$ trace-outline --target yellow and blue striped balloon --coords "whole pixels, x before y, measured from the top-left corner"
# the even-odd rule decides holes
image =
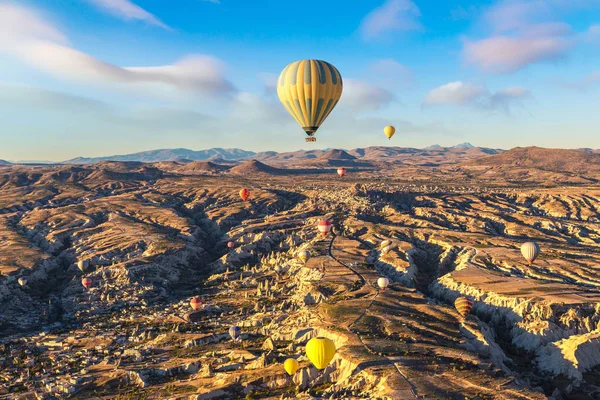
[[[332,65],[324,61],[316,60],[301,60],[289,64],[281,73],[278,82],[277,88],[279,99],[286,109],[304,130],[308,136],[312,137],[336,105],[341,97],[343,89],[343,82],[339,71]]]

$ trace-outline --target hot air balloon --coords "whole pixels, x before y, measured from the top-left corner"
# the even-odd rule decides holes
[[[377,282],[378,286],[383,290],[384,290],[388,287],[389,283],[389,279],[385,277],[380,277]]]
[[[300,60],[292,63],[285,67],[278,80],[277,90],[279,99],[286,109],[308,135],[306,142],[316,142],[315,134],[319,127],[337,104],[342,95],[343,87],[342,77],[337,69],[332,65],[324,61],[316,60]]]
[[[87,289],[89,289],[92,285],[92,279],[85,277],[84,277],[81,282],[83,286]]]
[[[337,172],[340,177],[344,177],[344,176],[346,173],[346,168],[342,167],[341,167],[337,169]]]
[[[190,300],[190,304],[193,310],[196,311],[201,308],[202,304],[202,302],[199,297],[194,297]]]
[[[295,374],[299,367],[299,364],[297,360],[293,358],[287,358],[284,362],[283,366],[285,370],[290,376]]]
[[[533,263],[540,253],[540,248],[538,244],[534,242],[525,242],[521,247],[521,252],[523,256],[528,262],[530,265]]]
[[[321,337],[318,337],[310,339],[306,346],[306,354],[309,359],[317,369],[323,369],[328,366],[336,352],[335,345],[333,341],[327,338]]]
[[[325,236],[330,232],[332,227],[332,223],[330,221],[326,220],[321,220],[318,225],[318,228],[324,237]]]
[[[21,287],[26,286],[28,282],[28,280],[26,278],[22,277],[18,279],[18,282]]]
[[[80,271],[84,272],[85,270],[86,265],[84,261],[85,260],[79,260],[77,264],[78,269],[80,269]]]
[[[242,199],[244,202],[247,201],[250,196],[250,193],[248,189],[244,188],[240,190],[239,194]]]
[[[304,263],[308,262],[307,261],[310,257],[310,252],[307,250],[303,250],[298,253],[298,258]]]
[[[235,247],[235,243],[231,241],[230,240],[227,244],[227,247],[231,249]]]
[[[389,251],[393,249],[393,246],[391,245],[387,245],[387,246],[381,249],[381,253],[384,255],[385,255],[389,253]]]
[[[387,247],[388,246],[392,244],[392,241],[390,240],[385,240],[381,242],[380,247],[381,248]]]
[[[395,128],[392,126],[386,126],[384,129],[384,133],[390,140],[395,133]]]
[[[229,334],[234,341],[235,341],[240,337],[241,333],[241,328],[238,326],[232,326],[229,330]]]
[[[454,305],[457,310],[462,317],[465,318],[470,312],[472,310],[473,304],[472,300],[467,297],[459,297],[455,300]]]

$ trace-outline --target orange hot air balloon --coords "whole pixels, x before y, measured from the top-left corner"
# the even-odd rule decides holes
[[[346,173],[346,168],[342,167],[341,167],[337,169],[337,172],[340,177],[344,177],[344,176]]]
[[[325,236],[330,232],[332,227],[332,223],[330,221],[326,220],[321,220],[318,225],[318,228],[324,237]]]
[[[89,289],[92,285],[92,279],[86,277],[84,278],[83,278],[81,282],[83,286],[87,289]]]
[[[201,308],[202,304],[202,302],[198,297],[194,297],[190,300],[190,304],[193,310],[195,311]]]
[[[455,301],[454,303],[455,307],[459,313],[463,318],[464,319],[469,314],[472,309],[473,305],[473,303],[471,299],[463,296],[464,297],[458,297]]]
[[[248,189],[244,188],[240,190],[239,194],[243,201],[247,201],[250,196],[250,193]]]
[[[235,243],[231,241],[227,243],[227,247],[231,249],[235,247]]]

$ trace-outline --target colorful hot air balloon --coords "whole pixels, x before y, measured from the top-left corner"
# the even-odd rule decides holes
[[[231,249],[235,247],[235,243],[231,241],[230,240],[227,244],[227,246],[230,250]]]
[[[395,133],[395,128],[392,126],[386,126],[384,129],[384,133],[390,140]]]
[[[469,314],[472,309],[473,305],[473,303],[471,299],[463,296],[464,297],[459,297],[455,300],[454,305],[457,310],[462,317],[465,318]]]
[[[343,87],[342,77],[337,69],[332,65],[324,61],[314,60],[301,60],[289,64],[281,73],[278,82],[277,90],[280,101],[287,110],[307,134],[306,142],[313,142],[317,139],[313,137],[320,126],[337,104],[342,95]]]
[[[521,247],[521,252],[523,256],[528,262],[531,265],[539,255],[540,253],[540,248],[538,244],[534,242],[525,242]]]
[[[389,283],[390,283],[388,278],[384,277],[380,277],[377,282],[378,286],[382,289],[380,290],[384,290],[388,287]]]
[[[229,334],[234,341],[235,341],[240,337],[241,333],[241,328],[238,326],[232,326],[229,330]]]
[[[239,194],[243,201],[247,201],[250,196],[250,193],[248,189],[244,188],[240,190]]]
[[[344,176],[346,173],[346,168],[342,167],[341,167],[337,169],[337,172],[340,177],[344,177]]]
[[[298,253],[298,258],[304,263],[308,262],[307,261],[310,257],[310,252],[307,250],[303,250]]]
[[[321,337],[317,337],[309,340],[306,346],[306,354],[309,359],[317,369],[323,369],[328,366],[331,361],[335,355],[336,351],[335,345],[333,341],[327,338]]]
[[[190,304],[193,310],[196,311],[201,308],[202,304],[202,303],[201,299],[197,297],[194,297],[190,300]]]
[[[85,277],[84,277],[81,282],[83,286],[87,289],[89,289],[92,285],[92,279]]]
[[[18,282],[21,287],[26,286],[28,282],[28,280],[26,278],[22,277],[18,279]]]
[[[295,374],[299,367],[299,364],[297,360],[293,358],[287,358],[284,362],[283,366],[285,370],[290,376]]]
[[[325,236],[330,232],[332,227],[332,223],[330,221],[326,220],[321,220],[318,225],[318,228],[324,237]]]

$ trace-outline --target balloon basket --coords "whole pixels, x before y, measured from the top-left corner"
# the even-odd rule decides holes
[[[307,137],[309,138],[305,138],[306,142],[316,142],[316,138],[312,137]]]

